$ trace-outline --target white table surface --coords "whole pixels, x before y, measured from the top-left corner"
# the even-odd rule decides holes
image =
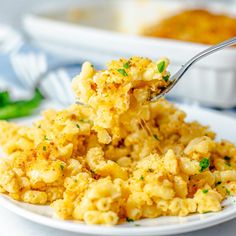
[[[0,206],[0,235],[3,236],[76,236],[80,235],[81,236],[86,236],[83,234],[69,233],[69,232],[58,230],[37,224],[24,219],[14,214]],[[236,219],[207,229],[184,234],[181,234],[181,236],[213,236],[211,235],[218,236],[236,236]]]

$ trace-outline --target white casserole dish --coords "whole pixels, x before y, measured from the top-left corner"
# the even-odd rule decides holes
[[[43,46],[62,55],[81,59],[91,60],[95,63],[103,64],[112,58],[125,57],[136,55],[145,56],[155,59],[162,57],[167,57],[171,60],[170,71],[173,73],[190,58],[197,53],[207,47],[206,45],[164,39],[144,37],[136,34],[142,27],[157,21],[180,10],[194,6],[193,1],[167,1],[163,0],[129,1],[94,1],[92,7],[85,1],[80,3],[79,7],[82,13],[79,19],[79,23],[72,22],[68,17],[69,8],[62,5],[53,14],[49,9],[25,16],[24,21],[24,28],[29,35]],[[190,70],[171,94],[171,97],[188,100],[195,101],[205,105],[213,106],[223,108],[228,108],[236,106],[236,48],[228,48],[204,59],[199,62]],[[204,4],[204,7],[212,11],[221,12],[232,15],[236,14],[236,5],[228,5],[221,2],[214,2],[208,5]]]

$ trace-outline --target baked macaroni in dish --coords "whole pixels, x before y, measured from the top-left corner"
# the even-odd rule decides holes
[[[198,123],[185,121],[186,114],[164,99],[151,103],[147,102],[148,98],[164,88],[169,82],[169,74],[166,69],[169,60],[164,59],[154,62],[146,58],[134,57],[128,60],[124,59],[110,62],[106,71],[98,71],[88,62],[84,63],[81,73],[73,80],[73,88],[76,94],[84,105],[73,105],[61,111],[49,110],[44,113],[42,119],[34,123],[32,127],[23,126],[3,121],[0,124],[0,145],[7,156],[0,158],[0,191],[16,200],[32,204],[51,205],[55,212],[56,216],[62,219],[72,219],[82,221],[88,224],[103,224],[112,225],[119,224],[125,221],[129,222],[144,218],[153,218],[161,216],[185,216],[194,213],[220,212],[222,200],[236,193],[236,147],[228,141],[215,142],[215,135],[209,128]]]
[[[208,44],[216,44],[228,39],[236,36],[236,18],[231,17],[226,15],[212,13],[206,10],[200,9],[189,9],[191,10],[186,10],[163,20],[159,23],[148,28],[144,30],[143,34],[148,36],[166,38],[199,43]]]

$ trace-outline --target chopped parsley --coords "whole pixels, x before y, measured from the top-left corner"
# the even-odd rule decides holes
[[[215,183],[215,187],[221,184],[223,182],[219,181]]]
[[[211,213],[211,211],[204,211],[203,214]]]
[[[84,119],[80,119],[79,122],[92,124],[92,121]]]
[[[43,151],[46,151],[47,150],[46,146],[43,146]]]
[[[228,156],[226,156],[225,155],[224,160],[229,161],[232,159]]]
[[[80,129],[80,125],[78,124],[76,124],[76,127]]]
[[[141,175],[140,180],[144,180],[144,176],[142,176]]]
[[[226,191],[227,195],[228,195],[232,194],[230,192],[226,187]]]
[[[117,70],[121,75],[126,76],[128,76],[127,71],[126,73],[125,69],[119,69]]]
[[[231,165],[230,160],[232,159],[228,156],[225,156],[224,158],[225,162],[225,166],[226,165],[230,167]]]
[[[139,224],[134,224],[135,228],[136,227],[142,226]]]
[[[208,158],[203,158],[199,163],[200,168],[200,172],[201,172],[208,168],[210,164],[210,162]]]
[[[205,194],[208,193],[208,189],[204,189],[201,191]]]
[[[230,167],[231,165],[231,163],[227,161],[226,160],[225,165],[226,165]]]
[[[133,222],[135,221],[131,218],[127,217],[126,220],[128,222]]]
[[[159,141],[159,139],[157,135],[155,134],[152,136],[157,140]]]
[[[162,73],[164,71],[165,67],[165,61],[161,61],[161,62],[157,64],[157,66],[158,72]]]
[[[167,82],[168,82],[170,75],[169,74],[165,76],[163,76],[163,80]]]
[[[49,139],[45,134],[44,139],[44,140],[48,141]]]
[[[127,62],[123,64],[123,67],[126,69],[130,68],[130,64],[128,60]]]
[[[61,170],[64,170],[64,166],[65,165],[61,164],[60,165]]]

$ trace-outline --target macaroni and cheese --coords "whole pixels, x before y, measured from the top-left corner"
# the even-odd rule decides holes
[[[113,225],[128,221],[133,221],[144,218],[153,218],[161,216],[186,216],[193,213],[220,212],[222,200],[231,195],[236,195],[236,147],[228,141],[215,142],[215,135],[209,128],[198,123],[185,121],[186,114],[164,99],[152,103],[146,102],[149,98],[162,90],[169,82],[169,74],[166,69],[169,61],[165,58],[155,62],[145,58],[133,57],[128,60],[122,59],[110,63],[107,70],[98,71],[88,62],[84,63],[81,73],[73,80],[73,88],[79,99],[84,105],[75,104],[61,111],[49,110],[44,113],[42,119],[36,122],[30,127],[15,124],[4,121],[0,122],[0,145],[7,156],[0,159],[0,191],[14,199],[32,204],[51,205],[55,212],[56,216],[62,219],[73,219],[86,222],[88,224],[104,224]]]
[[[166,18],[161,21],[155,25],[149,27],[143,30],[143,34],[148,36],[165,38],[206,44],[216,44],[228,39],[236,36],[236,18],[222,14],[213,13],[203,9],[188,9],[174,15]]]

